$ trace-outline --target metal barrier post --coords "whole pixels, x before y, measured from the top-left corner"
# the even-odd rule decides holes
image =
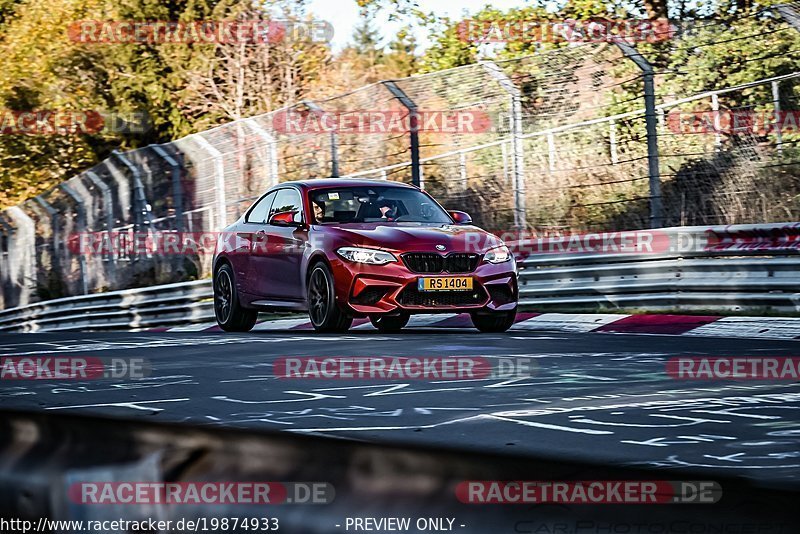
[[[65,183],[62,183],[57,186],[73,199],[76,204],[76,211],[79,229],[78,242],[79,243],[78,250],[79,268],[82,294],[89,294],[87,275],[86,260],[85,255],[80,246],[81,234],[87,233],[87,220],[85,206],[83,201],[77,193]]]
[[[609,122],[609,134],[610,152],[610,156],[612,164],[617,164],[618,162],[617,142],[616,133],[616,123],[612,118]]]
[[[382,83],[390,92],[409,112],[409,126],[412,173],[412,184],[422,189],[424,186],[420,165],[419,136],[419,119],[417,106],[394,81],[383,81]]]
[[[466,191],[468,188],[468,184],[467,161],[465,152],[460,152],[459,157],[460,187],[461,191]]]
[[[779,81],[773,81],[771,84],[773,103],[774,114],[776,123],[781,123],[781,109],[780,98]],[[780,127],[774,128],[776,135],[776,147],[780,156],[783,152],[782,128]]]
[[[513,142],[512,147],[514,180],[513,178],[514,201],[514,222],[516,230],[524,230],[527,226],[526,189],[523,138],[521,92],[498,65],[490,61],[481,61],[480,63],[487,73],[498,82],[502,89],[506,91],[510,97],[511,118],[512,122],[511,126]],[[554,164],[552,153],[550,159],[551,171]],[[551,143],[550,137],[547,143]]]
[[[173,194],[173,205],[175,213],[175,229],[179,232],[183,232],[183,193],[181,181],[181,166],[175,158],[171,155],[160,145],[149,145],[149,147],[156,155],[164,160],[171,169],[171,178]]]
[[[44,199],[40,194],[33,198],[37,204],[47,213],[50,219],[52,234],[52,259],[52,272],[54,276],[59,276],[61,275],[59,247],[60,249],[60,235],[58,221],[57,222],[58,213],[56,209]]]
[[[130,172],[134,182],[134,196],[136,203],[136,213],[135,222],[137,231],[141,231],[141,226],[146,225],[148,230],[152,222],[152,215],[146,197],[143,184],[141,178],[141,174],[137,166],[132,163],[123,153],[117,151],[113,151],[112,156],[116,157]]]
[[[114,210],[111,190],[107,184],[101,180],[97,174],[92,171],[86,171],[86,175],[95,186],[100,190],[102,195],[105,214],[105,225],[109,244],[113,243],[113,238],[112,234],[114,226]],[[109,256],[113,268],[116,257],[115,247],[111,246]]]
[[[711,102],[713,121],[715,132],[715,150],[720,152],[722,143],[721,130],[721,123],[719,111],[719,98],[717,93],[711,94]]]
[[[35,224],[31,217],[18,206],[13,206],[6,209],[7,217],[15,222],[14,239],[15,256],[20,263],[20,283],[19,304],[27,304],[34,295],[36,287],[36,277],[37,261],[35,249]],[[27,254],[23,254],[23,247],[27,247]]]
[[[626,57],[635,63],[643,73],[644,96],[648,162],[648,170],[650,193],[650,228],[658,228],[663,227],[664,222],[659,164],[658,138],[657,133],[658,119],[656,109],[654,78],[654,72],[651,64],[632,46],[619,38],[614,38],[613,41]]]
[[[9,304],[6,294],[11,294],[10,285],[13,283],[11,279],[12,267],[11,269],[10,251],[12,246],[14,229],[4,220],[2,213],[0,213],[0,304],[4,309],[21,304],[12,300]]]
[[[785,20],[796,29],[800,32],[800,14],[792,5],[788,4],[782,4],[774,6],[783,19]]]

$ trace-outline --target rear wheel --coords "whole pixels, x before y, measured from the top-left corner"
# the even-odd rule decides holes
[[[354,318],[340,309],[335,302],[334,283],[333,277],[328,267],[323,263],[318,263],[313,268],[309,278],[308,289],[308,298],[309,315],[312,325],[317,332],[346,332],[352,324]]]
[[[216,319],[219,325],[224,331],[233,332],[246,332],[251,330],[257,321],[258,310],[249,310],[241,307],[233,281],[234,277],[232,269],[229,264],[223,264],[215,273],[213,282],[214,292],[214,307]]]
[[[380,315],[370,316],[370,320],[373,326],[383,333],[388,333],[397,332],[407,325],[411,316],[405,312],[398,315]]]
[[[474,311],[471,315],[472,323],[479,331],[487,333],[501,333],[506,331],[514,324],[516,313],[516,309],[508,312],[488,312],[481,314]]]

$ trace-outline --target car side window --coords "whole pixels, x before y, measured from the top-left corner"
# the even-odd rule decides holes
[[[303,219],[302,208],[302,202],[301,197],[298,191],[294,189],[282,189],[277,192],[275,200],[269,212],[268,221],[276,214],[288,212],[293,212],[293,222],[301,223]]]
[[[247,215],[245,221],[248,223],[264,224],[267,220],[267,215],[277,193],[272,192],[262,198],[258,201]]]

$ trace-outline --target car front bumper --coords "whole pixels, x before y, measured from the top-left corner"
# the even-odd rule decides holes
[[[337,259],[332,265],[336,287],[335,291],[337,302],[356,316],[362,316],[399,313],[424,313],[484,311],[511,311],[517,307],[518,289],[515,260],[498,264],[492,264],[481,261],[473,272],[452,274],[446,273],[416,273],[411,271],[400,261],[380,266],[348,262]],[[442,291],[422,292],[417,289],[418,279],[422,277],[446,277],[451,276],[467,276],[473,278],[473,289],[464,291]]]

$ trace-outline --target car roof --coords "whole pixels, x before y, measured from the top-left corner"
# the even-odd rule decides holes
[[[379,180],[352,178],[324,178],[320,179],[314,179],[295,181],[281,182],[272,188],[288,186],[293,186],[308,189],[339,187],[380,186],[415,188],[413,185],[389,180]]]

